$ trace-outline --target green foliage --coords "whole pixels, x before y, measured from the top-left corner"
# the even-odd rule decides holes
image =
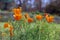
[[[36,22],[30,23],[30,24],[26,22],[27,23],[22,22],[24,21],[12,22],[12,24],[14,27],[14,35],[13,40],[18,40],[16,39],[21,40],[60,40],[59,38],[60,36],[59,37],[60,33],[59,35],[60,32],[58,30],[60,29],[56,28],[57,26],[55,23],[47,23],[49,22],[42,20],[44,21],[37,21],[36,19]],[[60,26],[58,26],[58,27],[59,27]]]
[[[45,13],[37,11],[35,12],[30,13],[33,15],[38,14],[42,14],[43,15]]]
[[[11,37],[12,39],[11,40],[60,40],[60,31],[59,30],[60,30],[60,24],[57,24],[52,22],[52,23],[48,23],[44,18],[43,20],[39,21],[38,20],[35,20],[35,22],[29,23],[28,22],[24,22],[25,18],[23,18],[22,20],[19,21],[11,21],[10,19],[9,23],[11,23],[11,25],[13,25],[14,28],[13,33],[15,34]],[[8,36],[6,36],[8,38],[8,40],[10,39],[9,32],[7,30],[9,29],[6,29],[5,30],[3,28],[1,30],[3,30],[3,32],[6,32]],[[2,24],[0,24],[1,26]],[[3,27],[3,26],[2,27]],[[6,31],[7,31],[7,32]],[[5,39],[6,39],[6,38]]]

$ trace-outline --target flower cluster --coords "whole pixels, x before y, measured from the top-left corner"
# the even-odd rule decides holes
[[[21,20],[22,16],[21,12],[21,8],[14,8],[13,10],[14,14],[15,15],[13,15],[15,20]]]
[[[13,26],[8,23],[4,23],[4,27],[5,29],[8,28],[10,33],[10,36],[13,36]]]
[[[20,8],[15,8],[14,10],[13,8],[14,15],[13,15],[15,20],[17,20],[17,21],[22,19],[23,15],[22,17],[22,11],[21,13],[22,9]],[[45,16],[39,15],[41,14],[35,16],[37,17],[34,17],[38,20],[42,20],[44,16],[46,18],[47,22],[50,22],[48,23],[53,22],[54,18],[53,16],[49,16],[46,12],[44,15]],[[30,17],[28,13],[24,13],[26,14],[24,15],[28,22],[29,23],[33,22],[33,18]]]

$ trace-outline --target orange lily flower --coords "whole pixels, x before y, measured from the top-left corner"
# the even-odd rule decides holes
[[[44,17],[41,15],[36,15],[36,19],[39,20],[40,20]]]
[[[33,19],[29,17],[28,19],[28,23],[34,22],[33,21]]]
[[[14,14],[21,14],[21,10],[22,12],[21,8],[14,8],[13,10]]]
[[[21,20],[22,18],[22,14],[17,14],[13,15],[15,20]]]
[[[17,9],[17,14],[21,14],[21,8],[17,8],[16,11]]]
[[[49,23],[54,21],[54,17],[53,16],[49,16],[49,18],[47,15],[46,19]]]
[[[10,25],[7,23],[6,23],[4,24],[4,28],[6,28]]]

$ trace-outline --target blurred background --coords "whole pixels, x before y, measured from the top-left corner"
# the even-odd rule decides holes
[[[60,7],[59,3],[60,5],[60,0],[0,0],[0,10],[10,10],[15,7],[18,7],[19,6],[23,8],[23,11],[29,11],[27,12],[35,11],[39,11],[44,12],[44,11],[52,13],[53,12],[57,13],[56,12],[60,13]]]
[[[9,14],[7,13],[11,13],[13,8],[22,7],[23,12],[34,12],[39,11],[40,12],[47,13],[51,14],[58,15],[60,16],[60,0],[0,0],[0,17],[1,19],[1,15],[7,15],[5,16],[4,17],[4,18],[8,18],[6,16],[11,16],[13,14]]]

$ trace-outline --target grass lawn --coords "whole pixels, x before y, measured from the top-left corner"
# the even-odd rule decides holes
[[[14,30],[14,36],[12,37],[13,39],[11,40],[18,40],[16,39],[21,40],[38,40],[36,39],[41,40],[47,40],[45,39],[49,40],[47,39],[52,40],[60,40],[60,24],[53,23],[49,23],[41,21],[41,22],[40,24],[38,20],[36,23],[26,24],[28,23],[23,23],[23,21],[19,21],[21,22],[10,22],[13,24]],[[2,33],[3,32],[4,32],[8,35],[9,35],[8,29],[4,29],[3,26],[5,22],[0,22],[0,28],[2,28],[1,31],[3,29]],[[8,40],[6,39],[10,40],[10,36],[5,36],[5,37],[2,38],[6,40]],[[22,29],[21,27],[22,24]],[[42,23],[43,23],[43,24],[42,25]],[[19,27],[19,25],[20,25],[20,26]],[[38,26],[38,27],[37,28],[37,26]],[[48,34],[47,35],[47,33],[48,33]]]

